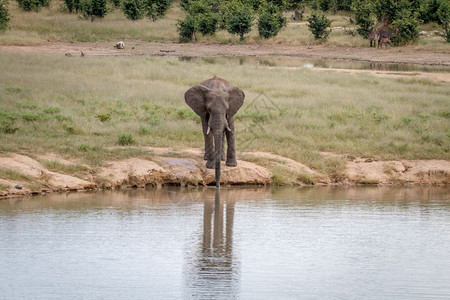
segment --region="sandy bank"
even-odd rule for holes
[[[214,184],[214,170],[206,169],[200,149],[188,149],[179,151],[163,148],[147,148],[154,154],[151,159],[131,158],[123,160],[106,162],[102,167],[94,168],[84,165],[83,172],[79,172],[75,175],[45,167],[43,162],[55,162],[54,165],[61,166],[80,165],[76,162],[64,159],[54,154],[34,157],[18,154],[0,155],[0,197],[4,197],[47,193],[59,191],[70,191],[131,188],[142,188],[148,186],[179,185],[184,186],[202,186]],[[345,156],[347,162],[345,168],[340,176],[331,178],[314,170],[299,162],[274,154],[262,152],[247,152],[238,154],[238,167],[232,168],[222,165],[222,185],[273,185],[274,175],[271,170],[273,166],[279,171],[297,174],[297,179],[294,184],[300,185],[313,184],[319,185],[336,184],[341,185],[364,184],[393,184],[397,185],[412,184],[442,185],[450,183],[450,161],[442,160],[416,160],[378,161],[368,158],[361,158],[350,156]],[[329,153],[323,153],[324,158],[328,156],[342,156]]]

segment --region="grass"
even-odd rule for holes
[[[12,169],[6,168],[0,168],[0,178],[16,181],[20,181],[23,180],[28,181],[32,181],[32,177],[29,176],[16,171]]]
[[[146,151],[135,150],[142,146],[175,147],[203,147],[203,138],[198,119],[184,103],[183,95],[188,88],[216,74],[241,87],[246,92],[246,101],[236,116],[237,146],[238,151],[268,151],[298,160],[336,179],[340,178],[345,161],[339,158],[323,158],[318,152],[323,151],[372,157],[379,159],[450,159],[450,113],[448,107],[449,84],[427,80],[382,78],[364,74],[357,75],[300,68],[273,68],[268,65],[296,65],[297,61],[290,59],[283,61],[278,59],[267,65],[256,64],[253,59],[221,58],[216,61],[195,60],[185,61],[176,58],[136,57],[71,57],[28,54],[0,53],[0,64],[3,69],[0,75],[0,141],[0,152],[43,153],[51,151],[69,157],[77,158],[93,166],[100,165],[106,160],[148,155]],[[302,178],[298,173],[294,179],[309,182],[314,179]],[[117,148],[118,143],[126,146]]]
[[[49,8],[42,8],[39,13],[22,11],[15,1],[9,1],[9,9],[11,18],[10,25],[11,29],[0,35],[0,45],[35,45],[44,44],[50,41],[83,42],[116,42],[120,40],[140,42],[178,42],[178,34],[176,28],[176,22],[184,17],[178,1],[173,3],[165,18],[154,22],[148,19],[133,21],[128,20],[120,10],[111,7],[105,18],[91,22],[74,13],[70,14],[64,9],[64,3],[60,0],[53,0]],[[355,29],[354,25],[350,24],[350,14],[344,11],[328,17],[333,21],[332,25],[333,29],[327,42],[314,40],[305,21],[299,22],[290,21],[291,12],[285,12],[288,23],[276,37],[268,40],[262,39],[258,36],[256,21],[250,34],[246,35],[245,43],[252,44],[276,44],[309,45],[324,43],[330,46],[355,47],[367,47],[369,42],[357,35],[355,36],[345,33]],[[417,44],[411,47],[419,49],[432,49],[436,51],[449,52],[448,45],[442,37],[433,36],[421,36]],[[199,42],[215,42],[229,44],[242,43],[237,35],[232,35],[221,29],[213,36],[198,36]],[[424,30],[430,31],[435,29],[443,31],[435,24],[426,24],[419,27],[419,31]],[[307,11],[304,20],[311,12]]]
[[[54,160],[44,160],[40,162],[48,169],[48,170],[60,173],[68,174],[69,175],[73,175],[82,178],[86,173],[90,171],[89,167],[85,166],[86,165],[74,164],[67,164]]]

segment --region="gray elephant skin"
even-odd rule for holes
[[[202,126],[205,144],[205,151],[206,167],[215,170],[216,187],[220,187],[220,168],[221,160],[225,159],[224,152],[224,140],[226,136],[227,146],[226,165],[232,167],[237,166],[235,142],[235,137],[234,116],[242,105],[246,94],[238,87],[233,85],[227,81],[216,76],[212,78],[204,81],[186,91],[185,96],[185,101],[201,119]]]

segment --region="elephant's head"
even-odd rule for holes
[[[206,119],[208,122],[208,134],[210,130],[215,134],[223,133],[224,130],[231,130],[228,125],[229,119],[235,115],[243,103],[245,95],[241,89],[235,86],[222,86],[217,88],[204,86],[206,85],[199,84],[189,89],[185,94],[185,101],[200,117]]]
[[[208,158],[207,167],[212,168],[215,164],[216,174],[216,185],[218,186],[220,179],[220,163],[223,146],[223,139],[225,130],[230,131],[231,138],[226,140],[234,142],[234,135],[231,134],[233,129],[232,123],[233,117],[242,105],[244,100],[245,95],[241,89],[220,78],[215,77],[189,89],[185,94],[185,101],[202,119],[204,130],[206,125],[205,140],[211,138],[211,133],[214,137],[214,160]]]

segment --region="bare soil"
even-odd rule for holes
[[[433,65],[450,66],[450,53],[436,52],[405,47],[398,48],[394,47],[386,49],[366,48],[333,47],[325,46],[271,45],[244,44],[240,45],[205,43],[188,43],[184,44],[174,43],[157,43],[133,42],[126,42],[124,49],[116,49],[112,43],[73,43],[51,42],[44,44],[32,46],[0,46],[0,51],[23,53],[34,53],[57,54],[71,56],[80,56],[82,51],[85,55],[94,56],[127,56],[136,55],[159,56],[192,57],[247,56],[256,56],[260,57],[275,56],[310,59],[344,60],[348,61],[415,64],[422,65]]]
[[[4,175],[6,170],[12,170],[16,176],[7,178],[0,178],[0,198],[64,191],[111,189],[167,185],[198,186],[214,185],[214,170],[206,169],[201,149],[186,149],[178,152],[167,148],[142,148],[154,154],[151,160],[138,158],[106,162],[103,167],[96,169],[86,166],[87,171],[82,174],[65,174],[61,171],[51,171],[43,165],[41,161],[55,161],[63,165],[68,165],[77,163],[52,154],[33,158],[29,156],[14,154],[6,156],[0,156],[0,165]],[[338,177],[331,177],[320,173],[297,161],[270,153],[262,152],[242,152],[238,154],[238,166],[232,167],[222,166],[222,184],[226,186],[235,185],[272,185],[274,176],[271,170],[272,166],[287,173],[295,172],[299,176],[294,184],[301,185],[343,185],[366,184],[392,185],[407,184],[450,184],[450,162],[443,160],[411,161],[407,160],[395,161],[378,161],[368,158],[345,156],[329,153],[322,153],[323,157],[332,156],[346,157],[347,163],[346,167]],[[239,159],[244,157],[248,160]]]

